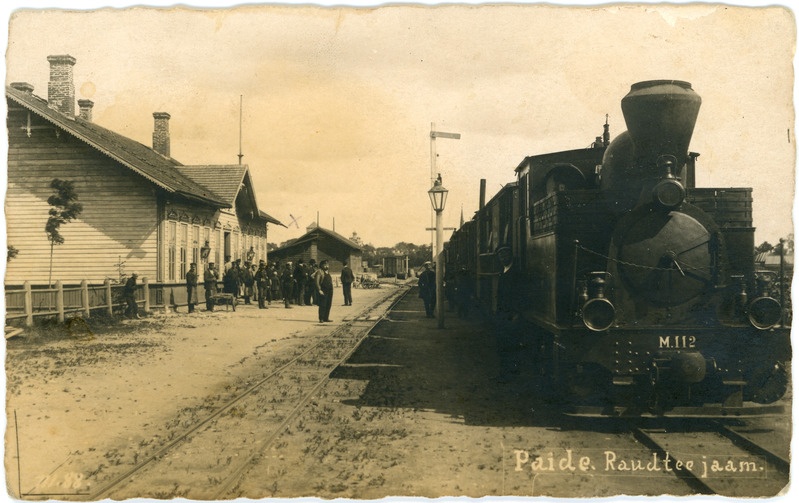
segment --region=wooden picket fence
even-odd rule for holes
[[[25,282],[22,288],[7,287],[5,291],[6,313],[6,324],[23,322],[27,326],[32,326],[35,318],[54,318],[59,322],[64,322],[67,317],[72,315],[88,318],[99,312],[111,316],[124,310],[126,306],[123,297],[124,284],[115,284],[108,280],[101,284],[91,284],[85,280],[78,285],[65,285],[58,280],[53,287],[34,286],[29,282]],[[136,293],[137,303],[144,312],[150,312],[155,309],[173,309],[187,304],[187,295],[185,283],[150,283],[147,278],[143,278],[137,286]],[[199,299],[204,299],[204,289],[201,283],[198,288]]]

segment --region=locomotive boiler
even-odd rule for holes
[[[698,154],[688,151],[702,100],[687,81],[661,80],[635,83],[620,103],[627,129],[610,142],[609,125],[590,147],[526,157],[516,169],[516,178],[487,203],[482,203],[474,219],[455,232],[445,250],[448,271],[464,271],[470,278],[473,297],[494,314],[522,319],[525,333],[536,347],[536,365],[576,414],[729,416],[776,412],[779,408],[773,405],[787,390],[790,346],[784,299],[773,294],[775,284],[786,279],[755,271],[751,189],[695,187]]]

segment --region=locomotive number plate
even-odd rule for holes
[[[663,336],[659,337],[659,349],[679,349],[696,348],[696,337],[692,335],[675,335],[673,336]]]

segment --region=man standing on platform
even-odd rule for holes
[[[294,282],[293,273],[291,265],[291,262],[287,262],[281,276],[281,283],[283,299],[285,308],[291,308],[291,303],[293,302]]]
[[[343,292],[344,302],[344,306],[352,306],[352,284],[355,278],[353,272],[349,266],[347,261],[343,261],[343,267],[341,273],[341,279]]]
[[[430,262],[426,262],[424,265],[424,270],[420,275],[418,280],[419,296],[423,301],[427,318],[431,318],[435,315],[433,313],[436,302],[436,284],[435,273],[430,266]]]
[[[204,282],[206,306],[207,311],[214,311],[214,302],[213,298],[217,293],[217,282],[219,278],[218,273],[215,269],[215,263],[208,263],[208,265],[204,272]]]
[[[316,275],[318,269],[317,264],[313,258],[309,260],[307,268],[307,283],[305,293],[305,305],[319,304],[316,301],[316,285],[315,287]]]
[[[198,304],[198,292],[197,294],[198,278],[197,267],[196,263],[190,263],[190,269],[186,274],[187,301],[188,313],[193,313],[196,304]]]
[[[269,274],[266,268],[265,262],[261,259],[257,270],[254,275],[254,280],[257,287],[257,297],[259,309],[266,309],[267,294],[269,287]]]
[[[303,259],[300,258],[295,267],[293,275],[296,287],[295,296],[295,304],[302,307],[305,303],[305,291],[307,287],[308,277],[308,272]]]
[[[254,293],[253,289],[254,285],[254,279],[252,271],[249,262],[245,262],[244,266],[240,270],[240,281],[242,285],[243,289],[244,304],[251,304],[250,297],[254,297]]]
[[[328,260],[322,260],[319,264],[319,269],[316,274],[315,279],[315,285],[319,309],[319,322],[331,322],[329,316],[332,305],[333,289],[333,282],[329,271]]]

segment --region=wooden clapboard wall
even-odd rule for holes
[[[9,140],[6,209],[8,244],[19,250],[17,257],[7,263],[6,285],[14,285],[29,281],[35,284],[48,282],[50,245],[44,230],[50,206],[46,201],[53,192],[49,185],[53,178],[72,180],[84,209],[79,219],[62,226],[60,230],[66,243],[55,247],[53,266],[53,281],[78,282],[83,279],[100,282],[108,277],[115,279],[118,275],[117,262],[124,261],[127,273],[135,271],[142,277],[156,278],[158,229],[158,190],[155,185],[93,148],[33,114],[9,102],[8,125]]]

